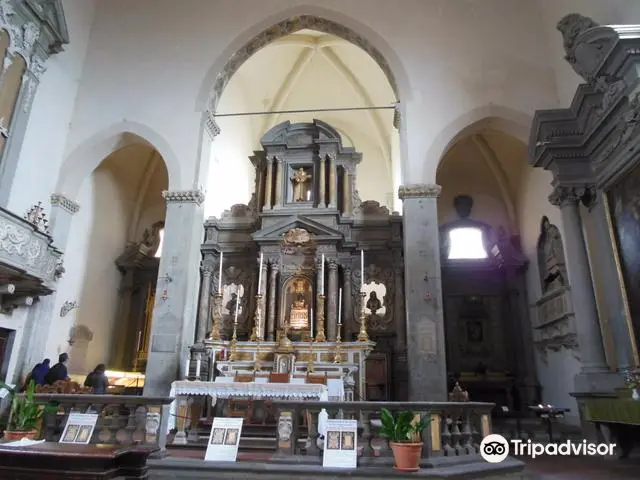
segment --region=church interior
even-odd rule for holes
[[[494,434],[523,429],[544,437],[551,423],[568,438],[612,438],[627,445],[640,429],[638,258],[640,231],[637,188],[640,43],[640,4],[632,0],[538,0],[525,5],[507,0],[409,2],[358,1],[260,2],[140,0],[0,0],[0,47],[5,59],[0,75],[0,381],[21,386],[36,364],[68,353],[68,380],[81,386],[97,365],[105,365],[109,395],[165,396],[208,395],[215,400],[172,405],[173,443],[186,446],[199,422],[222,412],[263,426],[271,420],[271,402],[211,394],[207,385],[245,383],[255,385],[324,384],[326,402],[452,402],[460,392],[470,402],[488,402]]]

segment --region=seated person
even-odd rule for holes
[[[45,383],[49,385],[53,385],[56,381],[63,380],[69,380],[66,364],[69,358],[67,353],[61,353],[59,357],[58,363],[53,366],[45,375]]]
[[[98,394],[105,394],[109,385],[108,380],[105,374],[106,368],[104,364],[98,364],[95,368],[86,378],[84,384],[85,387],[89,387],[93,389],[93,393]]]
[[[36,385],[45,385],[45,378],[50,369],[50,359],[43,359],[43,362],[37,364],[32,370],[30,375],[30,379],[27,380],[26,384],[28,385],[29,381],[32,380],[34,381]]]

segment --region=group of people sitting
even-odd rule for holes
[[[67,364],[69,357],[67,353],[61,353],[58,358],[58,362],[50,368],[50,359],[45,359],[34,367],[26,380],[25,385],[27,385],[33,380],[36,385],[52,385],[56,382],[62,380],[70,380],[68,375]],[[98,364],[93,371],[88,374],[84,382],[84,386],[91,388],[93,393],[98,394],[105,394],[109,385],[105,372],[107,367],[103,364]]]

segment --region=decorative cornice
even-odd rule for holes
[[[81,206],[76,202],[70,199],[62,194],[57,193],[53,193],[50,198],[51,207],[58,206],[66,211],[71,214],[74,214],[78,212]]]
[[[408,198],[436,198],[440,195],[442,187],[436,184],[408,184],[399,187],[398,195],[401,200],[404,200]]]
[[[579,187],[573,186],[557,185],[549,196],[548,199],[551,204],[560,208],[577,204],[584,199],[586,193],[591,190],[587,187]]]
[[[206,130],[212,141],[220,134],[221,130],[216,121],[213,113],[209,110],[206,112],[207,118],[205,125]]]
[[[202,191],[198,189],[196,190],[170,191],[166,190],[162,192],[162,196],[166,201],[168,203],[195,203],[199,205],[204,201],[204,195]]]

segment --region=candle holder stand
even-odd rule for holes
[[[314,373],[315,369],[314,362],[313,341],[313,338],[309,344],[309,357],[307,363],[307,372],[310,373]]]
[[[319,294],[317,300],[317,330],[315,340],[317,342],[326,342],[325,329],[325,299],[326,299],[325,295]]]
[[[232,362],[237,360],[237,324],[238,323],[234,322],[233,333],[232,338],[230,344],[230,351],[229,360]]]
[[[340,326],[342,325],[338,324],[338,328],[334,356],[334,364],[338,364],[342,363],[342,357],[341,334],[340,330],[341,330]]]
[[[367,332],[366,323],[365,300],[366,296],[366,292],[360,292],[361,302],[360,326],[360,330],[357,339],[360,342],[369,342],[370,340]]]
[[[263,295],[258,293],[255,297],[256,301],[256,305],[254,317],[254,326],[251,334],[250,341],[254,342],[257,341],[263,341],[262,320],[262,301]]]
[[[220,341],[221,339],[222,310],[222,302],[223,296],[220,292],[213,295],[214,299],[214,303],[212,317],[212,329],[209,336],[208,341]]]
[[[262,354],[260,350],[260,341],[259,339],[257,343],[256,358],[254,367],[254,371],[261,371],[262,369]]]

